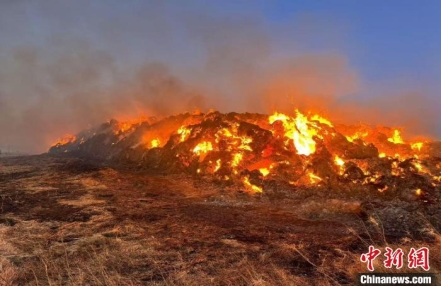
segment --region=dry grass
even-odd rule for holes
[[[153,176],[120,172],[109,168],[84,173],[59,171],[64,162],[50,162],[45,167],[29,174],[13,178],[5,186],[6,193],[1,193],[6,213],[0,212],[0,285],[216,285],[354,285],[357,273],[366,272],[366,266],[359,261],[360,255],[372,244],[381,249],[388,246],[394,249],[400,247],[407,253],[410,247],[428,246],[430,250],[431,272],[441,272],[441,236],[433,231],[434,241],[428,243],[411,239],[389,242],[381,220],[375,216],[362,220],[357,217],[361,206],[356,200],[318,199],[311,198],[297,202],[286,202],[276,207],[263,199],[259,200],[243,195],[233,197],[200,180],[196,186],[189,178]],[[374,266],[380,272],[394,272],[384,268],[379,259]],[[342,218],[358,218],[344,226]],[[335,217],[340,219],[339,223],[334,222]]]

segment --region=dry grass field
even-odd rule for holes
[[[431,273],[439,273],[441,269],[441,237],[433,227],[427,227],[420,236],[413,233],[397,236],[384,223],[381,215],[375,216],[375,207],[370,208],[362,200],[348,196],[333,196],[317,190],[299,190],[291,194],[281,195],[260,194],[252,195],[232,187],[226,188],[209,180],[178,174],[164,175],[126,167],[112,167],[101,162],[61,155],[41,155],[0,158],[0,285],[285,285],[353,285],[358,272],[366,272],[366,266],[359,261],[360,254],[367,251],[369,245],[407,249],[411,247],[428,246],[430,250]],[[378,272],[393,272],[382,267],[380,260],[375,265]],[[404,228],[397,224],[397,230]]]

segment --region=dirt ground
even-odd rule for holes
[[[406,249],[426,246],[430,248],[431,273],[439,273],[441,266],[441,239],[435,228],[418,231],[418,235],[411,231],[399,232],[404,228],[392,221],[390,228],[381,213],[377,217],[375,210],[380,201],[367,203],[348,195],[330,196],[317,189],[299,190],[291,194],[265,194],[251,195],[238,188],[224,186],[206,179],[195,178],[184,174],[159,174],[133,167],[114,167],[103,162],[63,155],[29,156],[0,158],[0,285],[273,285],[351,285],[355,283],[357,273],[366,272],[366,265],[360,262],[360,254],[366,252],[369,245]],[[376,270],[380,272],[407,272],[382,268],[382,261],[376,261]],[[392,201],[388,207],[382,207],[382,211],[401,210]]]

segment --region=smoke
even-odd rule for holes
[[[112,5],[92,3],[88,1],[6,1],[0,12],[0,37],[7,40],[0,43],[0,148],[10,145],[13,149],[30,153],[43,152],[55,141],[66,133],[74,133],[113,118],[132,119],[143,115],[160,117],[196,109],[206,110],[212,108],[225,112],[233,111],[270,113],[276,110],[291,113],[297,108],[318,112],[339,122],[354,123],[361,122],[403,126],[412,134],[436,134],[437,113],[427,91],[413,88],[401,89],[368,86],[338,47],[343,36],[337,32],[341,26],[312,20],[309,15],[279,28],[279,34],[272,34],[257,7],[247,8],[245,14],[223,14],[215,9],[204,8],[196,9],[200,1],[190,1],[185,8],[178,2],[149,1],[145,3],[133,3],[130,9],[119,2]],[[326,36],[327,51],[313,49],[308,44],[315,42],[314,34]]]

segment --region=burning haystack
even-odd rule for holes
[[[399,130],[382,127],[373,128],[366,126],[335,126],[329,121],[317,115],[306,114],[296,111],[295,117],[279,113],[271,115],[210,112],[206,114],[183,114],[169,117],[158,121],[154,118],[146,118],[133,122],[120,122],[113,120],[103,124],[98,128],[84,131],[74,136],[68,136],[50,148],[50,153],[77,152],[121,163],[135,163],[148,168],[164,172],[186,172],[199,176],[210,177],[226,184],[240,185],[251,193],[258,193],[281,188],[294,190],[300,187],[322,187],[329,190],[354,192],[361,191],[367,196],[378,195],[385,197],[400,197],[406,200],[435,200],[441,183],[441,142],[404,142]]]

